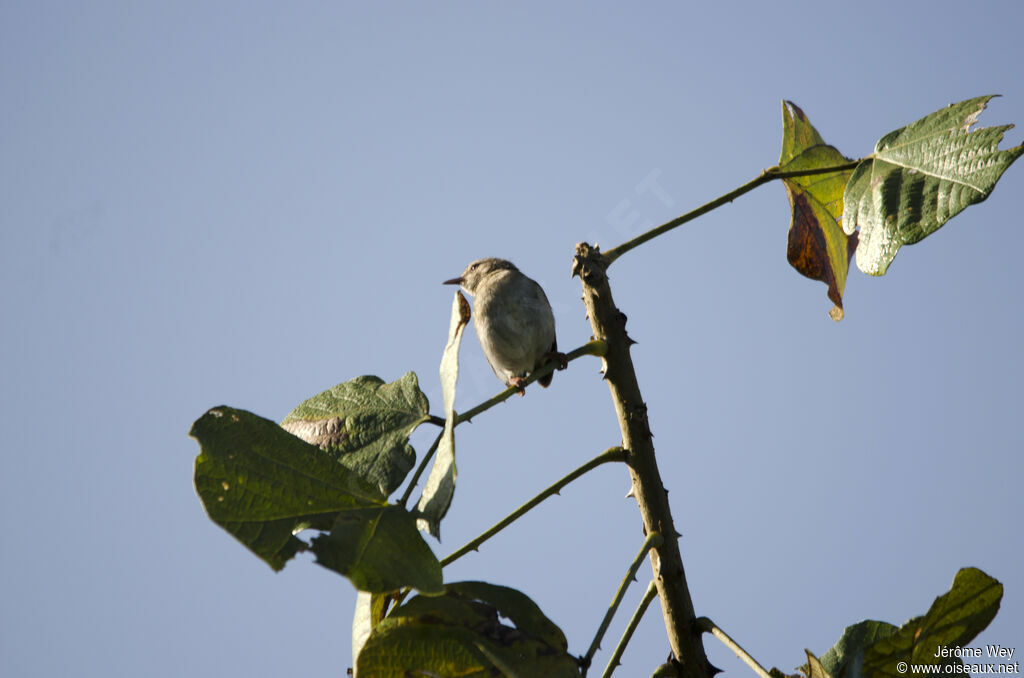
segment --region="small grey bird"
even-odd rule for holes
[[[554,317],[548,300],[540,285],[522,273],[509,261],[497,258],[484,258],[470,263],[460,277],[447,280],[443,284],[455,284],[474,297],[473,319],[476,332],[484,353],[495,374],[504,384],[516,387],[523,395],[525,378],[549,359],[561,359],[563,369],[565,357],[557,353]],[[537,381],[545,387],[550,384],[553,375],[549,373]]]

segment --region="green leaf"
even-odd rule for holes
[[[318,449],[298,439],[273,422],[246,411],[222,406],[208,411],[193,424],[189,434],[199,442],[201,451],[195,462],[195,487],[210,518],[233,535],[275,570],[279,570],[298,552],[307,546],[293,535],[304,528],[330,529],[338,510],[383,505],[386,501],[377,489]]]
[[[897,668],[898,663],[920,664],[960,663],[956,657],[944,658],[935,656],[940,649],[967,645],[979,633],[985,629],[998,611],[1003,591],[1003,585],[977,568],[964,568],[957,573],[950,592],[936,598],[926,615],[909,620],[893,634],[876,642],[864,652],[863,675],[872,678],[892,677],[899,678],[904,675]]]
[[[842,296],[845,286],[850,259],[856,246],[857,236],[844,233],[838,222],[842,215],[844,190],[852,169],[830,173],[782,179],[793,212],[788,240],[787,257],[790,264],[805,277],[824,282],[828,287],[828,297],[835,304],[830,314],[836,321],[843,318]],[[787,172],[838,166],[851,162],[834,147],[827,145],[801,109],[792,102],[783,101],[783,142],[778,169]]]
[[[886,135],[876,143],[875,152],[860,164],[847,184],[844,202],[843,227],[848,234],[860,229],[857,257],[858,268],[871,275],[883,275],[901,246],[915,243],[932,233],[968,206],[986,199],[1003,173],[1024,151],[1024,144],[1002,151],[997,149],[1009,125],[971,130],[989,100],[990,94],[954,104]]]
[[[879,640],[890,636],[897,631],[897,627],[886,622],[868,620],[864,620],[845,629],[841,638],[833,647],[820,657],[821,666],[829,674],[837,678],[857,676],[861,675],[861,670],[865,650]],[[808,671],[804,666],[800,670]]]
[[[479,600],[497,609],[501,615],[512,621],[519,630],[539,638],[552,647],[566,652],[568,646],[566,639],[559,627],[546,617],[534,601],[523,593],[513,588],[477,581],[466,581],[449,584],[445,589],[448,593],[466,600]]]
[[[446,421],[431,471],[417,505],[419,515],[418,526],[440,540],[440,522],[449,509],[454,494],[456,478],[454,427],[456,423],[454,400],[458,375],[458,354],[463,332],[470,319],[470,306],[460,291],[456,291],[453,300],[448,341],[444,350],[440,367],[440,373]]]
[[[281,426],[306,441],[330,453],[343,464],[380,488],[385,495],[390,495],[402,482],[415,461],[415,453],[408,443],[409,435],[420,424],[429,419],[429,402],[419,388],[416,375],[410,372],[388,385],[376,376],[363,376],[338,385],[303,402],[286,416]]]
[[[312,548],[317,558],[317,563],[349,578],[358,590],[376,593],[382,593],[409,586],[428,594],[443,592],[441,565],[416,528],[415,518],[404,508],[395,504],[382,507],[352,509],[339,512],[330,533],[313,539]]]
[[[480,676],[510,675],[521,676],[570,677],[579,675],[578,661],[566,653],[564,635],[524,594],[513,590],[480,582],[448,584],[445,595],[437,597],[417,596],[392,612],[372,631],[356,661],[356,675],[386,678],[413,675]],[[502,617],[512,620],[516,627],[501,624]]]

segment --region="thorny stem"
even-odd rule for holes
[[[672,664],[675,674],[686,678],[709,678],[715,673],[705,655],[700,634],[693,626],[696,617],[687,584],[678,542],[679,533],[675,528],[667,493],[658,468],[648,416],[630,354],[630,345],[635,343],[625,332],[626,317],[615,305],[607,275],[607,263],[600,251],[586,243],[578,243],[572,273],[580,277],[583,289],[583,299],[595,338],[604,339],[609,346],[603,362],[604,372],[619,425],[632,482],[631,494],[636,499],[643,523],[644,534],[661,533],[665,542],[650,551],[649,555],[667,634],[674,658]]]
[[[713,621],[706,617],[701,617],[696,620],[696,627],[702,631],[710,633],[730,649],[756,673],[762,678],[771,678],[771,674],[762,667],[758,662],[727,634],[716,625]]]
[[[602,675],[602,678],[610,678],[619,664],[625,649],[650,604],[657,594],[657,588],[653,579],[649,584],[611,656]]]
[[[860,162],[859,160],[837,166],[793,171],[783,171],[777,166],[765,170],[757,177],[732,191],[672,220],[654,228],[602,253],[607,267],[623,254],[660,235],[719,207],[772,180],[831,173],[855,169]]]
[[[647,556],[650,549],[660,546],[664,541],[660,533],[654,532],[648,535],[639,551],[631,564],[612,601],[598,629],[587,653],[582,659],[581,663],[584,677],[590,665],[594,655],[600,647],[600,643],[631,582],[636,581],[635,577],[639,568]]]
[[[625,453],[621,447],[614,447],[607,450],[590,461],[574,470],[511,513],[505,518],[483,533],[440,561],[442,566],[446,566],[470,552],[478,549],[478,547],[547,498],[558,493],[569,483],[593,469],[608,462],[620,462],[625,460]]]
[[[519,391],[516,387],[510,387],[491,398],[481,403],[462,414],[456,413],[455,425],[470,421],[475,416],[506,400]],[[406,505],[420,478],[436,451],[443,434],[443,429],[424,456],[399,502],[402,507]],[[599,340],[592,340],[565,355],[566,363],[570,362],[584,355],[604,356],[607,348],[606,344]],[[549,374],[560,366],[552,362],[530,374],[523,384],[523,388],[531,384],[541,377]],[[433,424],[438,418],[443,428],[444,420],[432,415],[429,420]]]

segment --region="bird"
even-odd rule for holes
[[[475,330],[485,356],[496,376],[507,386],[513,386],[523,395],[527,376],[552,359],[557,359],[562,370],[565,366],[565,356],[558,353],[554,318],[550,304],[541,286],[523,273],[511,262],[504,259],[490,257],[476,260],[469,264],[460,276],[442,283],[457,285],[474,297],[473,317]],[[549,373],[537,380],[545,388],[551,383],[553,374]]]

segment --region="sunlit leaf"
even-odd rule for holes
[[[961,663],[957,657],[937,657],[939,649],[965,646],[987,627],[998,611],[1003,591],[1003,585],[977,568],[964,568],[957,573],[950,591],[937,598],[924,616],[911,619],[891,635],[876,642],[865,651],[862,674],[870,678],[899,677],[905,675],[898,668],[900,662],[911,664]]]
[[[456,477],[454,428],[455,424],[454,402],[458,372],[458,354],[464,330],[470,319],[470,306],[460,291],[456,291],[453,300],[448,341],[444,350],[440,367],[440,375],[446,420],[431,471],[417,505],[419,515],[418,526],[436,538],[440,539],[440,522],[450,507],[455,488]]]
[[[842,296],[845,286],[850,258],[856,245],[856,235],[849,236],[844,233],[838,222],[842,215],[844,187],[853,170],[844,170],[830,173],[783,178],[792,211],[792,217],[788,240],[787,257],[791,265],[804,276],[823,282],[828,286],[828,297],[835,304],[830,314],[837,321],[843,317]],[[783,140],[779,169],[787,172],[840,166],[851,162],[833,147],[827,145],[801,109],[792,102],[783,101]]]
[[[416,427],[428,419],[429,403],[419,387],[416,375],[410,372],[394,382],[387,383],[375,376],[363,376],[338,385],[303,402],[286,416],[281,426],[306,441],[332,454],[340,462],[377,486],[386,496],[399,487],[415,461],[415,453],[408,443],[409,436]]]
[[[352,634],[352,658],[358,657],[370,633],[379,620],[375,615],[375,600],[383,597],[379,594],[372,594],[368,592],[360,591],[357,595],[353,617]],[[354,674],[354,678],[358,678],[358,674]]]
[[[1010,125],[970,130],[992,96],[983,96],[951,105],[882,137],[876,145],[874,153],[859,165],[848,183],[844,203],[843,226],[847,234],[859,228],[860,236],[857,251],[857,266],[872,276],[884,274],[901,246],[916,243],[938,229],[951,218],[970,205],[986,199],[1003,173],[1024,151],[1024,145],[1001,151],[997,148]]]
[[[808,661],[806,665],[802,668],[805,672],[806,678],[833,678],[824,668],[818,659],[808,650],[804,650]]]

